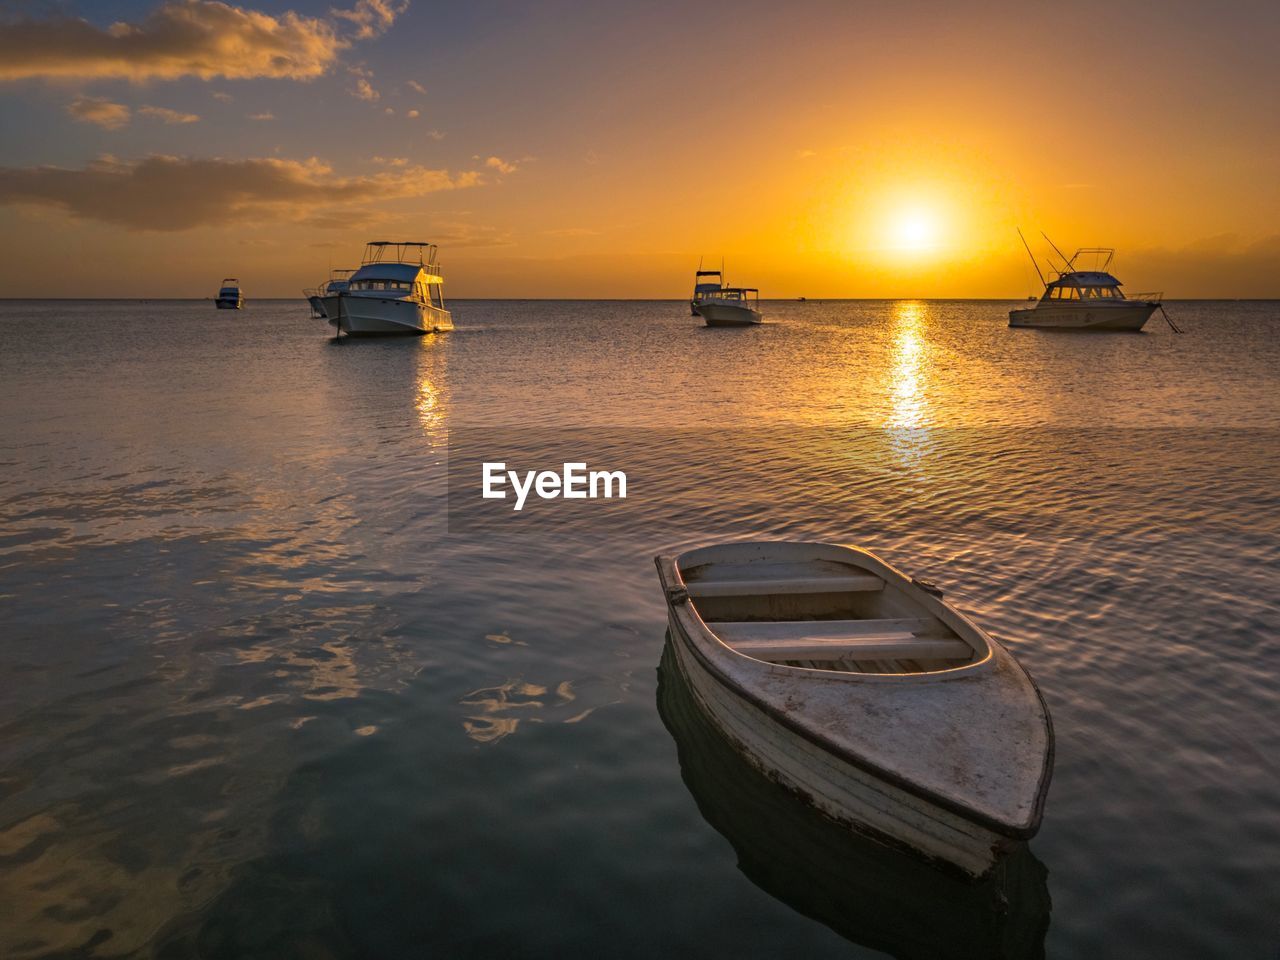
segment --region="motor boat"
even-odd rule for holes
[[[695,275],[695,283],[690,302],[691,315],[697,315],[697,306],[702,300],[715,294],[724,287],[723,277],[724,273],[723,266],[717,270],[703,270],[701,259]]]
[[[433,333],[453,329],[451,315],[444,305],[442,269],[437,260],[437,246],[430,242],[372,241],[367,244],[361,267],[349,277],[346,288],[320,296],[320,305],[326,319],[341,333],[359,336]]]
[[[328,280],[317,287],[304,289],[303,292],[311,307],[313,318],[326,318],[323,303],[323,297],[330,296],[348,289],[350,278],[356,271],[349,269],[331,270]]]
[[[713,293],[708,294],[694,304],[694,312],[702,317],[708,327],[736,327],[753,325],[762,323],[763,318],[759,308],[759,293],[755,288],[721,287]]]
[[[1140,331],[1156,310],[1162,309],[1161,293],[1145,293],[1127,297],[1121,289],[1121,281],[1107,271],[1116,252],[1113,248],[1080,248],[1070,259],[1059,253],[1064,263],[1064,268],[1052,271],[1052,279],[1047,279],[1035,264],[1045,289],[1033,306],[1011,310],[1009,314],[1009,327],[1018,327],[1073,330]],[[1093,258],[1093,269],[1081,269],[1076,265],[1081,258]]]
[[[215,302],[216,309],[242,309],[244,300],[237,278],[224,278]]]

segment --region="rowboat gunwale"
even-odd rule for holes
[[[848,551],[889,575],[901,589],[904,585],[924,595],[917,597],[932,614],[946,613],[943,623],[953,619],[986,642],[988,655],[980,662],[924,674],[875,674],[839,672],[773,664],[750,657],[728,646],[703,619],[688,598],[680,565],[691,560],[696,561],[732,544],[722,544],[674,555],[661,555],[655,558],[676,637],[711,677],[735,697],[740,697],[772,721],[837,759],[869,774],[917,798],[998,835],[1016,841],[1028,840],[1038,832],[1054,765],[1055,745],[1051,714],[1036,680],[1006,649],[946,601],[927,592],[903,572],[865,550],[843,544],[787,541],[746,541],[741,545],[804,547]],[[988,814],[859,753],[784,710],[758,690],[730,672],[729,665],[763,676],[780,670],[807,683],[903,684],[912,685],[979,677],[984,670],[992,670],[998,665],[1013,669],[1026,680],[1036,696],[1044,724],[1045,746],[1033,801],[1023,822],[1011,822]]]

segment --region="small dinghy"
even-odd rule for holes
[[[1051,908],[1046,869],[1025,844],[1019,845],[982,882],[939,868],[914,855],[879,843],[828,818],[792,791],[765,777],[734,749],[697,703],[677,665],[671,640],[665,644],[658,674],[658,712],[677,746],[681,775],[703,818],[733,846],[739,871],[763,891],[803,915],[820,922],[852,942],[902,960],[1045,960],[1044,944]]]
[[[745,542],[714,546],[655,559],[666,597],[677,662],[701,708],[748,761],[831,817],[876,838],[979,877],[989,872],[1003,854],[1037,833],[1052,768],[1053,738],[1049,713],[1032,679],[1004,648],[946,602],[934,586],[910,578],[866,551],[832,544],[796,542]]]

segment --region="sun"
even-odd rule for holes
[[[890,227],[891,246],[896,250],[911,253],[919,253],[931,250],[937,246],[939,238],[939,227],[937,217],[927,210],[915,208],[900,211],[893,217]]]

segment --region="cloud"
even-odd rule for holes
[[[415,119],[420,117],[420,112],[416,109],[411,109],[406,112],[406,117],[410,118]]]
[[[408,0],[400,0],[396,3],[391,0],[358,0],[355,6],[350,10],[334,9],[330,11],[333,16],[349,21],[356,26],[355,38],[366,39],[378,36],[391,26],[397,16],[405,11],[409,5]]]
[[[137,109],[139,114],[157,118],[168,124],[187,124],[197,122],[201,119],[199,115],[179,112],[168,108],[145,105]]]
[[[1123,280],[1129,293],[1160,289],[1172,299],[1189,296],[1274,297],[1277,291],[1276,277],[1280,275],[1280,234],[1245,236],[1229,233],[1203,238],[1176,248],[1139,248],[1121,251],[1110,269]]]
[[[254,121],[271,121],[275,119],[274,114],[268,111],[259,113],[247,115],[247,118]]]
[[[543,231],[544,235],[556,238],[569,238],[595,236],[600,235],[600,231],[583,227],[567,227],[563,228],[550,229]]]
[[[471,247],[498,247],[511,245],[515,242],[509,230],[458,221],[433,224],[430,231],[433,241],[446,245],[450,248]]]
[[[426,88],[420,83],[414,80],[410,80],[405,83],[410,89],[420,94],[426,94]]]
[[[289,12],[274,16],[213,0],[167,0],[137,23],[117,22],[104,29],[82,19],[63,16],[43,20],[21,19],[0,27],[0,81],[33,78],[121,78],[137,82],[193,76],[197,77],[313,79],[325,73],[350,43],[330,21]]]
[[[232,102],[234,98],[228,93],[221,91],[215,91],[210,95],[215,99],[222,102]]]
[[[476,170],[456,173],[412,165],[367,175],[341,176],[319,159],[297,160],[266,158],[239,160],[186,158],[157,155],[132,162],[105,157],[79,170],[47,166],[23,168],[0,167],[0,204],[54,207],[76,218],[98,221],[140,231],[179,231],[197,227],[297,219],[322,204],[329,210],[344,204],[367,205],[371,199],[396,200],[478,185],[483,177]]]
[[[371,157],[371,161],[376,164],[392,166],[393,167],[400,167],[407,166],[409,162],[408,158],[402,157],[391,157],[389,158],[375,155]]]
[[[491,156],[484,160],[484,165],[497,171],[502,174],[510,174],[516,172],[519,168],[517,163],[505,161],[497,156]]]
[[[117,129],[128,124],[131,118],[130,107],[103,98],[87,97],[81,96],[66,107],[66,112],[78,121],[96,124],[106,129]]]
[[[108,129],[118,129],[129,124],[132,117],[130,108],[126,105],[113,102],[104,98],[87,97],[81,96],[66,107],[67,113],[77,120],[83,122],[93,123]],[[201,119],[197,114],[181,112],[163,107],[144,105],[137,109],[137,114],[161,120],[167,124],[187,124],[197,122]]]
[[[352,95],[360,99],[372,102],[380,100],[380,93],[371,85],[372,72],[360,66],[349,66],[346,71],[355,78],[355,86],[349,90]]]
[[[434,140],[439,141],[445,139],[446,134],[434,128],[426,132],[426,136]]]

